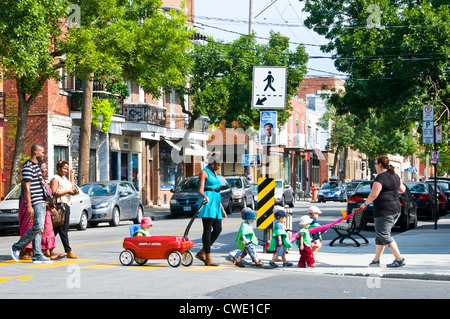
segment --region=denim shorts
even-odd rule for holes
[[[377,236],[376,237],[375,241],[377,245],[387,245],[395,241],[391,234],[391,230],[397,221],[401,214],[397,213],[398,214],[376,217],[374,218],[375,230]]]

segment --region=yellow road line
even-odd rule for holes
[[[94,262],[99,260],[93,259],[69,259],[62,261],[58,261],[48,264],[43,263],[25,267],[28,268],[37,268],[46,269],[59,267],[68,265],[81,263],[90,262]]]
[[[13,276],[9,277],[0,277],[0,283],[8,281],[12,279],[15,279],[19,281],[25,281],[34,277],[35,276]]]

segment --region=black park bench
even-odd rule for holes
[[[330,227],[335,230],[338,236],[332,240],[329,244],[331,247],[338,240],[341,245],[346,238],[351,239],[356,245],[358,248],[361,244],[352,236],[359,236],[364,240],[367,245],[369,242],[364,236],[359,233],[364,229],[365,223],[362,218],[363,216],[363,211],[356,213],[349,218],[346,222],[342,222]],[[352,212],[356,211],[358,209],[354,209]]]

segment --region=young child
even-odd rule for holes
[[[151,218],[152,217],[143,217],[141,221],[141,228],[134,233],[133,236],[133,237],[140,236],[150,236],[149,231],[149,230],[153,225],[154,224]]]
[[[242,258],[249,254],[256,266],[262,266],[263,262],[258,258],[255,246],[259,243],[251,225],[256,219],[256,213],[252,210],[248,208],[244,208],[242,211],[242,217],[243,221],[236,237],[236,241],[238,242],[238,247],[239,251],[236,253],[235,258],[236,260],[235,265],[239,267],[245,267],[244,263],[242,262]]]
[[[283,262],[283,266],[286,267],[292,266],[292,263],[286,261],[286,250],[292,247],[286,232],[285,226],[287,213],[281,209],[277,209],[274,215],[276,220],[274,225],[273,230],[272,238],[269,245],[268,250],[274,251],[273,257],[269,265],[274,268],[279,267],[275,262],[279,255],[281,257]]]
[[[315,262],[311,248],[311,236],[309,233],[308,229],[313,220],[308,216],[305,215],[300,218],[300,223],[301,229],[300,229],[297,241],[297,246],[299,247],[300,257],[297,267],[306,268],[306,264],[310,267],[315,267]]]
[[[321,232],[317,232],[319,233],[312,234],[311,237],[311,249],[314,256],[315,262],[318,262],[316,258],[315,257],[316,252],[320,249],[322,245],[322,241]],[[317,221],[317,220],[322,212],[321,211],[317,206],[311,206],[309,209],[308,213],[309,215],[312,219],[311,225],[310,225],[309,229],[314,228],[320,226],[320,225]]]

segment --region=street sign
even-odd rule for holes
[[[434,106],[432,105],[424,105],[423,108],[423,121],[434,121]]]
[[[423,144],[427,144],[434,143],[434,126],[432,121],[424,121],[423,124],[423,130],[422,134],[423,140]]]
[[[274,219],[274,215],[273,210],[275,203],[275,179],[271,178],[258,178],[258,187],[257,210],[257,229],[264,229],[272,227]]]
[[[436,143],[441,143],[442,141],[442,126],[436,126]]]
[[[255,66],[253,69],[253,80],[252,103],[252,108],[261,109],[284,109],[286,106],[287,67],[265,66]]]

